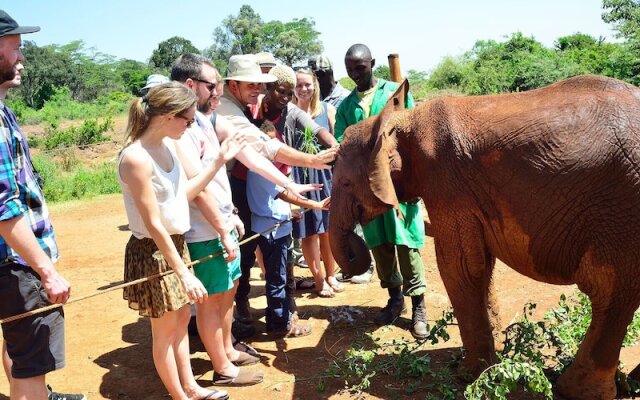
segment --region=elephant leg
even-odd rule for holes
[[[472,215],[465,219],[438,221],[436,216],[432,216],[436,229],[434,240],[439,271],[454,309],[466,355],[460,370],[461,376],[476,376],[488,366],[496,362],[494,337],[493,332],[499,323],[497,306],[494,293],[492,275],[495,264],[495,259],[488,250],[480,223]]]
[[[592,303],[592,320],[584,340],[581,344],[571,365],[563,375],[558,379],[557,388],[560,394],[568,399],[575,400],[590,400],[613,399],[617,393],[614,379],[623,340],[634,313],[640,304],[640,299],[636,290],[630,287],[628,283],[633,281],[633,278],[621,276],[613,277],[612,271],[624,271],[624,267],[615,267],[594,269],[599,275],[597,282],[592,279],[584,285],[578,284],[579,288],[589,295]]]

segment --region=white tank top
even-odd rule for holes
[[[166,143],[172,158],[173,166],[171,171],[164,171],[151,157],[153,169],[151,180],[153,189],[159,208],[161,223],[170,235],[183,234],[190,229],[189,218],[189,209],[185,187],[187,180],[186,176],[176,155],[172,144]],[[151,237],[138,210],[128,185],[122,179],[120,173],[120,165],[124,156],[134,144],[122,150],[118,164],[118,179],[121,186],[130,229],[133,235],[138,239]]]
[[[202,167],[204,168],[212,164],[220,151],[220,145],[213,126],[210,120],[200,112],[196,112],[196,123],[186,130],[180,141],[181,148],[187,151],[188,156],[195,158],[199,156]],[[228,230],[234,228],[230,224],[230,219],[234,206],[232,202],[231,190],[226,170],[223,166],[215,175],[208,185],[216,200],[219,209]],[[204,216],[193,200],[189,205],[191,229],[185,233],[185,240],[189,243],[194,243],[211,240],[218,238],[219,234]]]

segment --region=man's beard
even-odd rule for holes
[[[210,110],[209,98],[207,101],[202,104],[197,104],[197,110],[200,112],[204,114],[207,114]]]
[[[11,65],[7,62],[6,57],[0,56],[0,84],[8,81],[13,80],[16,75],[15,65]]]

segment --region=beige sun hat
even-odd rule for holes
[[[231,57],[228,64],[226,81],[230,80],[257,83],[266,83],[273,82],[277,79],[274,76],[262,73],[256,56],[252,54],[245,54],[241,55],[235,55]]]

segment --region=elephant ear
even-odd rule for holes
[[[403,110],[405,106],[409,88],[408,80],[405,79],[389,99],[375,120],[370,139],[372,150],[369,162],[369,179],[370,187],[374,195],[382,202],[390,207],[398,209],[399,205],[398,199],[393,184],[391,177],[391,168],[390,163],[392,150],[390,147],[389,132],[393,129],[387,129],[387,126],[394,111]]]

